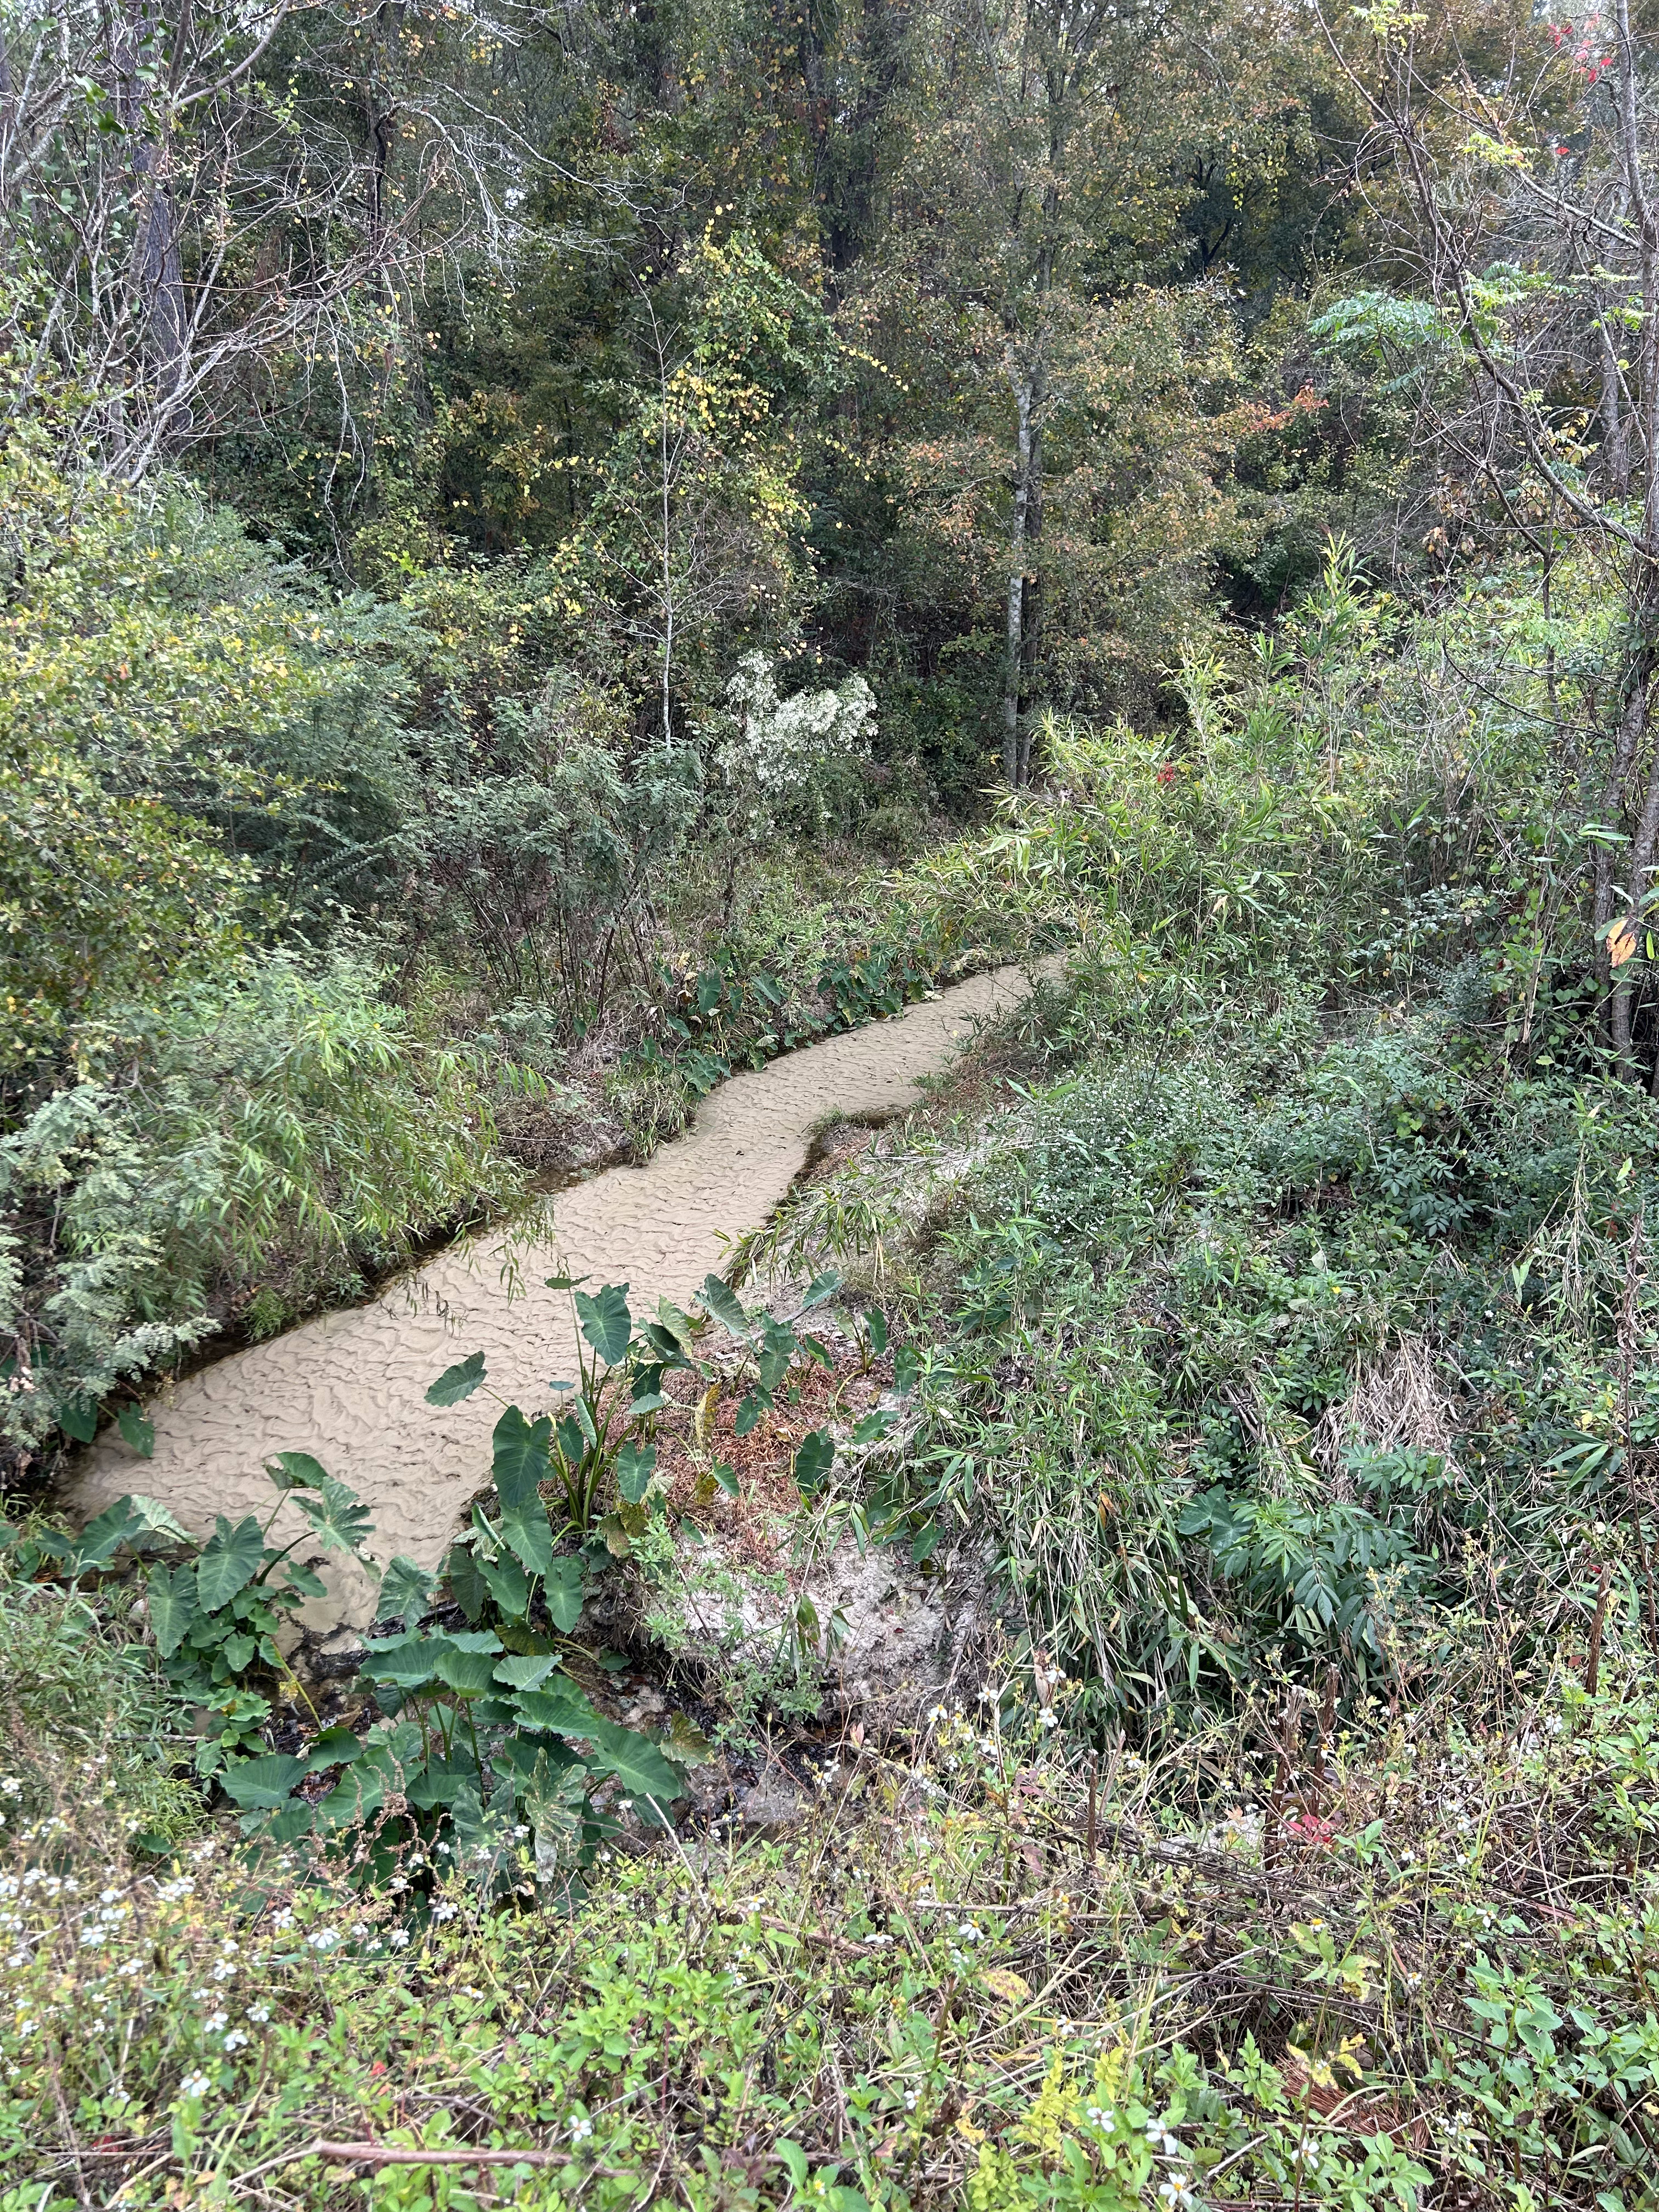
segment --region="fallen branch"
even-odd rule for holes
[[[294,2164],[312,2157],[331,2162],[380,2166],[484,2166],[525,2165],[541,2166],[573,2163],[573,2154],[555,2150],[449,2148],[429,2149],[404,2146],[383,2145],[372,2142],[337,2142],[319,2138],[301,2148],[268,2161],[240,2179],[243,2184],[276,2166]],[[599,2172],[611,2172],[609,2168],[593,2168]]]
[[[372,2142],[339,2142],[317,2139],[309,2154],[333,2162],[362,2163],[380,2166],[508,2166],[524,2164],[538,2166],[574,2162],[572,2154],[556,2150],[450,2148],[431,2150],[404,2147],[383,2146]]]

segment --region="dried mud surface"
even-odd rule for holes
[[[529,1224],[462,1241],[362,1306],[328,1315],[205,1367],[154,1401],[155,1456],[143,1461],[110,1429],[88,1453],[67,1493],[71,1509],[88,1515],[129,1490],[158,1498],[195,1531],[210,1532],[216,1515],[269,1514],[274,1498],[264,1467],[280,1450],[306,1450],[349,1484],[371,1510],[378,1558],[404,1553],[428,1569],[438,1563],[460,1513],[488,1479],[490,1431],[503,1403],[544,1404],[550,1380],[574,1375],[574,1340],[568,1297],[543,1285],[556,1273],[629,1284],[635,1312],[651,1312],[661,1294],[683,1304],[723,1261],[726,1243],[763,1224],[806,1163],[813,1129],[830,1115],[895,1113],[915,1103],[917,1079],[942,1073],[975,1027],[1025,994],[1024,972],[1006,967],[963,981],[891,1018],[832,1037],[727,1080],[703,1103],[689,1131],[641,1165],[612,1168],[546,1200]],[[307,1626],[372,1617],[372,1589],[362,1576],[330,1570],[331,1595],[306,1608]],[[447,1410],[426,1404],[425,1389],[448,1364],[479,1349],[486,1354],[489,1389]],[[295,1534],[284,1512],[277,1533]]]

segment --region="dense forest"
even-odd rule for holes
[[[1341,9],[1260,0],[0,1],[0,2212],[116,2205],[1081,2209],[1659,2207],[1659,15],[1466,0]],[[643,1282],[568,1281],[574,1376],[501,1411],[441,1559],[388,1558],[326,1434],[295,1427],[264,1519],[176,1517],[156,1425],[192,1374],[353,1306],[471,1231],[532,1233],[545,1194],[673,1143],[722,1085],[1019,963],[1028,979],[910,1113],[823,1121],[801,1176],[683,1309]],[[72,1510],[89,1450],[143,1469],[114,1505]],[[462,1340],[426,1399],[447,1412],[489,1384]],[[343,1562],[375,1593],[373,1620],[327,1614]]]

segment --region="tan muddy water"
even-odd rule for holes
[[[362,1306],[319,1316],[266,1342],[228,1354],[154,1400],[155,1456],[141,1460],[112,1428],[89,1451],[68,1493],[73,1509],[88,1515],[129,1490],[159,1499],[196,1532],[210,1532],[216,1515],[269,1514],[276,1497],[263,1469],[277,1451],[306,1450],[356,1491],[373,1512],[373,1552],[383,1562],[399,1553],[434,1568],[467,1503],[488,1480],[490,1432],[503,1401],[544,1405],[550,1379],[574,1375],[574,1334],[568,1296],[543,1287],[551,1273],[629,1284],[635,1313],[650,1314],[662,1295],[683,1304],[724,1261],[726,1243],[764,1224],[805,1163],[813,1131],[831,1115],[880,1115],[915,1103],[917,1079],[941,1073],[977,1024],[1024,994],[1024,971],[1007,967],[961,982],[894,1018],[830,1038],[726,1080],[702,1103],[690,1130],[641,1166],[610,1169],[542,1202],[538,1221],[461,1241]],[[489,1387],[453,1408],[428,1407],[425,1389],[447,1365],[482,1348]],[[372,1588],[354,1569],[301,1616],[313,1624],[371,1617]]]

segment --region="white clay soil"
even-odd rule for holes
[[[551,1379],[574,1376],[575,1341],[568,1296],[543,1287],[550,1274],[629,1284],[634,1313],[648,1316],[662,1295],[682,1305],[723,1262],[728,1243],[764,1224],[805,1163],[813,1131],[832,1115],[879,1115],[914,1105],[917,1079],[943,1072],[975,1026],[1024,995],[1024,972],[1008,967],[963,981],[893,1018],[829,1038],[727,1080],[702,1105],[690,1130],[642,1165],[611,1169],[544,1201],[536,1222],[459,1242],[362,1306],[325,1315],[205,1367],[151,1402],[155,1455],[141,1460],[111,1427],[88,1453],[67,1493],[73,1510],[88,1516],[126,1491],[156,1498],[196,1533],[210,1533],[216,1515],[268,1516],[276,1498],[264,1468],[281,1450],[307,1451],[356,1491],[372,1512],[372,1552],[382,1563],[402,1553],[428,1569],[437,1566],[464,1508],[489,1480],[490,1431],[504,1401],[544,1407]],[[312,1626],[372,1617],[373,1588],[360,1573],[330,1571],[331,1595],[301,1616]],[[447,1410],[427,1405],[425,1391],[446,1367],[480,1349],[486,1354],[487,1388]],[[279,1538],[302,1525],[285,1511],[276,1522]]]

